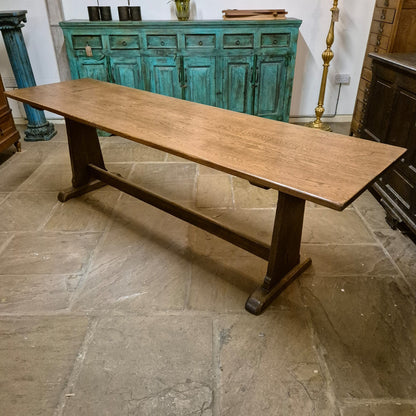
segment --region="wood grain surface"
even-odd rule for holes
[[[382,172],[401,156],[407,150],[401,148],[257,117],[186,101],[90,79],[81,79],[6,92],[9,97],[126,138],[234,175],[337,210],[342,210],[353,200]]]

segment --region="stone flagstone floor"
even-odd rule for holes
[[[390,229],[384,221],[384,211],[367,191],[342,214],[307,203],[302,251],[313,258],[313,266],[293,284],[258,318],[244,311],[245,298],[262,281],[267,263],[221,240],[108,187],[63,204],[57,201],[57,192],[69,186],[71,178],[64,125],[57,125],[59,134],[49,142],[22,143],[23,151],[12,156],[7,152],[0,154],[0,413],[5,416],[39,415],[52,416],[189,416],[193,415],[214,416],[416,416],[416,245],[399,231]],[[207,214],[269,242],[277,194],[251,186],[247,182],[116,137],[101,139],[107,168]]]

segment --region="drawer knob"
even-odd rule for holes
[[[127,46],[127,42],[125,41],[123,41],[122,44],[123,46]]]
[[[384,3],[385,7],[388,7],[389,5],[389,0],[385,0]]]
[[[404,163],[405,163],[405,158],[401,158],[401,162]]]
[[[277,43],[277,39],[274,39],[273,44],[276,45],[277,45],[278,41]]]
[[[235,43],[237,46],[240,45],[240,40],[237,40]]]
[[[386,11],[387,10],[383,9],[380,17],[383,21],[384,20],[386,19]]]
[[[160,46],[165,46],[165,42],[163,41],[162,40],[160,44],[162,45]]]
[[[203,42],[201,41],[199,41],[199,46],[203,46]]]
[[[374,53],[375,51],[377,53],[379,50],[376,46],[374,49]]]

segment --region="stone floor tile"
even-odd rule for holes
[[[233,207],[233,196],[231,184],[231,177],[228,175],[199,175],[197,182],[196,205],[199,208],[226,208]]]
[[[58,192],[71,186],[72,174],[71,169],[69,164],[42,164],[33,173],[18,189],[20,191],[53,191]]]
[[[263,281],[267,267],[267,262],[254,256],[240,257],[216,258],[200,256],[195,255],[192,260],[192,270],[191,283],[189,294],[188,307],[193,310],[205,310],[217,312],[243,312],[245,303],[248,297]]]
[[[191,285],[189,291],[188,308],[192,310],[209,311],[220,313],[245,313],[245,304],[250,294],[263,283],[267,268],[267,262],[253,255],[243,257],[212,257],[194,256],[192,260],[192,268]],[[297,284],[292,284],[270,305],[268,309],[291,309],[293,305],[297,307],[302,304]]]
[[[374,277],[359,276],[345,277],[319,277],[298,279],[305,304],[311,313],[313,327],[319,339],[324,358],[330,371],[336,396],[339,400],[352,398],[371,399],[389,398],[398,399],[416,399],[416,340],[414,333],[416,326],[416,307],[414,299],[401,281],[390,277],[381,278],[376,273]]]
[[[8,162],[0,166],[0,192],[10,192],[16,190],[20,186],[36,171],[39,166],[37,163],[24,163],[14,164],[9,161]]]
[[[41,192],[37,193],[27,192],[21,193],[12,193],[7,200],[0,204],[0,216],[1,220],[0,225],[0,230],[5,231],[34,231],[38,229],[47,221],[52,209],[58,202],[55,193],[51,193]]]
[[[346,210],[339,212],[329,209],[324,208],[316,209],[307,209],[305,211],[304,226],[302,236],[302,242],[307,243],[330,243],[339,244],[362,243],[375,243],[374,237],[373,237],[361,219],[354,210]]]
[[[388,229],[376,231],[375,234],[379,240],[393,259],[402,272],[408,279],[416,291],[416,245],[410,238],[403,234],[398,230],[394,230],[387,228]]]
[[[0,275],[0,313],[25,314],[36,314],[48,312],[53,312],[65,310],[69,307],[70,296],[79,282],[79,276],[54,274],[52,275],[25,275],[21,276],[11,275]]]
[[[80,290],[73,308],[79,310],[116,310],[126,312],[149,310],[175,310],[184,308],[187,289],[189,284],[190,268],[189,256],[187,252],[187,224],[169,215],[132,198],[121,201],[115,210],[114,222],[92,261],[89,275]]]
[[[130,180],[150,190],[167,198],[177,201],[193,201],[194,197],[196,170],[196,164],[192,163],[170,163],[166,164],[158,163],[139,163],[134,166],[133,172],[129,175]]]
[[[67,144],[60,143],[54,142],[22,142],[22,151],[15,154],[13,158],[12,163],[35,163],[39,165],[47,159],[53,154],[57,153],[62,146],[66,146],[66,154],[68,154]],[[67,161],[65,162],[69,163],[69,156],[67,156]]]
[[[199,209],[202,213],[225,225],[250,237],[264,242],[270,245],[275,213],[275,209],[235,209],[237,210],[227,209],[219,210]],[[232,255],[240,256],[246,254],[247,252],[207,232],[195,227],[189,227],[189,246],[193,252],[201,255],[208,256],[228,257]]]
[[[383,403],[379,404],[366,404],[353,406],[353,405],[343,408],[341,415],[344,416],[412,416],[416,415],[416,405],[398,403],[386,404]]]
[[[89,347],[78,379],[73,389],[74,396],[67,399],[63,415],[68,416],[123,415],[142,416],[195,415],[211,416],[213,400],[212,363],[212,322],[211,318],[195,317],[162,316],[144,318],[130,317],[101,319]]]
[[[65,387],[77,357],[80,348],[88,328],[88,317],[30,317],[26,318],[0,319],[0,393],[1,413],[8,416],[36,415],[53,416],[60,399],[61,393]]]
[[[47,274],[74,274],[84,272],[92,252],[102,234],[98,233],[73,233],[43,232],[30,232],[32,233],[17,234],[6,247],[3,251],[1,260],[0,275]]]
[[[374,245],[339,245],[303,244],[301,247],[301,253],[306,257],[312,257],[312,266],[307,269],[304,273],[310,275],[333,276],[361,275],[384,276],[390,276],[397,275],[398,271],[390,260],[384,253],[381,247]]]
[[[354,200],[353,206],[358,210],[370,227],[374,230],[390,228],[385,220],[386,212],[380,204],[369,191],[365,191],[355,202]]]
[[[339,414],[331,402],[331,398],[324,370],[321,366],[313,344],[312,334],[303,308],[297,310],[273,312],[269,311],[258,317],[248,315],[219,317],[215,324],[216,330],[214,334],[215,342],[219,349],[218,374],[219,414],[229,416],[252,415],[297,416],[335,416]]]
[[[102,152],[106,163],[111,162],[160,162],[166,160],[166,153],[141,144],[123,139],[123,143],[106,142],[105,140],[102,145]]]
[[[115,311],[127,313],[148,312],[156,310],[183,310],[185,306],[186,296],[189,284],[190,272],[190,265],[186,258],[170,250],[164,250],[157,244],[148,243],[134,250],[125,247],[114,253],[118,256],[113,262],[103,263],[98,258],[99,265],[94,261],[92,270],[81,287],[71,309],[78,311]]]
[[[0,192],[0,205],[9,195],[9,193],[6,193]]]
[[[115,188],[105,187],[98,190],[88,193],[77,198],[71,199],[63,203],[58,203],[44,229],[50,231],[103,231],[111,220],[112,211],[120,195],[118,191],[110,192]]]
[[[235,177],[232,178],[233,185],[235,208],[275,208],[277,203],[278,193],[277,191],[272,189],[266,190],[256,186],[252,185],[246,180]]]

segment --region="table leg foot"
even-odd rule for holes
[[[65,202],[70,199],[80,196],[86,193],[100,188],[107,185],[103,182],[98,180],[94,180],[94,181],[76,188],[72,187],[69,188],[58,193],[58,200],[61,202]]]
[[[255,315],[260,315],[271,302],[291,283],[305,270],[310,266],[312,262],[310,258],[308,258],[301,262],[290,270],[276,285],[269,290],[266,289],[262,286],[258,287],[248,299],[244,308],[249,312]]]

